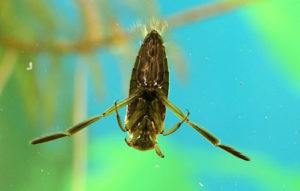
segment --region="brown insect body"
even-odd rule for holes
[[[128,145],[140,150],[144,150],[153,149],[156,143],[156,136],[161,133],[163,129],[166,110],[165,106],[159,98],[158,94],[158,90],[163,92],[164,96],[168,97],[169,79],[169,74],[167,60],[162,40],[159,34],[153,29],[146,37],[140,49],[132,72],[129,93],[129,97],[136,92],[140,92],[140,96],[128,104],[127,113],[125,123],[125,129],[128,130],[129,138],[127,141]]]
[[[116,114],[118,124],[121,130],[128,133],[128,139],[124,139],[128,145],[139,150],[145,150],[154,149],[158,156],[164,157],[157,143],[157,135],[167,136],[175,132],[181,127],[183,123],[187,124],[215,146],[243,160],[249,161],[250,159],[240,152],[229,146],[221,144],[220,140],[200,126],[192,122],[188,119],[189,113],[185,114],[175,105],[170,101],[168,100],[169,78],[169,74],[167,60],[162,38],[157,31],[152,30],[145,38],[143,43],[139,51],[132,73],[128,97],[118,103],[115,102],[114,106],[109,107],[106,111],[99,115],[88,119],[77,124],[61,133],[56,133],[35,139],[31,141],[31,144],[39,144],[70,136],[76,133],[94,123],[114,113]],[[172,112],[181,120],[165,132],[164,123],[166,111],[166,107],[172,111]],[[125,107],[127,106],[127,113],[124,128],[117,110]]]

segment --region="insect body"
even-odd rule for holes
[[[155,148],[157,153],[162,156],[156,142],[156,136],[163,132],[163,123],[165,118],[166,108],[165,106],[159,97],[159,91],[166,97],[168,96],[169,76],[167,61],[162,39],[156,31],[152,31],[145,39],[139,51],[132,73],[129,92],[129,97],[136,92],[140,92],[140,95],[128,105],[127,114],[126,116],[125,127],[129,134],[129,140],[125,139],[128,145],[140,150],[146,150]]]
[[[222,149],[243,160],[250,160],[248,157],[228,146],[221,144],[218,139],[211,134],[188,119],[189,113],[185,114],[176,106],[168,100],[169,78],[168,65],[162,38],[158,32],[153,29],[145,38],[143,43],[140,49],[134,66],[132,72],[128,97],[119,103],[115,102],[115,104],[99,116],[93,117],[74,126],[63,133],[59,133],[35,139],[30,143],[37,144],[47,142],[63,137],[70,136],[91,124],[111,114],[116,113],[117,122],[121,130],[128,133],[128,138],[125,138],[125,142],[130,146],[139,150],[147,150],[154,149],[159,157],[164,157],[157,143],[157,136],[161,134],[165,136],[173,133],[184,123],[186,123],[198,132],[214,145]],[[169,108],[181,121],[174,125],[173,127],[166,131],[164,128],[164,124],[166,108]],[[118,110],[128,105],[126,118],[124,127],[119,115]]]

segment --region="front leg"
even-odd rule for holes
[[[160,149],[158,145],[159,144],[156,144],[154,149],[155,149],[156,154],[160,157],[163,158],[164,158],[164,155]]]
[[[164,136],[170,135],[171,134],[178,130],[181,126],[182,124],[188,120],[188,117],[190,113],[188,111],[187,113],[184,119],[183,119],[179,122],[177,123],[171,128],[167,131],[165,131],[163,130],[161,134]]]

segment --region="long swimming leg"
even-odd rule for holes
[[[55,140],[61,138],[65,137],[70,136],[87,127],[91,124],[101,119],[110,115],[118,109],[125,107],[128,104],[138,96],[140,94],[134,94],[134,95],[125,99],[119,103],[114,105],[109,108],[104,112],[101,115],[93,117],[77,124],[72,127],[61,133],[57,133],[50,135],[38,138],[31,141],[31,144],[38,144],[46,142]]]
[[[203,136],[215,146],[220,148],[241,159],[248,161],[250,161],[250,158],[249,158],[240,152],[229,146],[221,144],[219,140],[213,135],[207,131],[203,128],[200,127],[187,119],[185,122],[194,129],[198,132]],[[163,94],[159,92],[159,96],[162,101],[179,119],[184,120],[185,116],[183,112],[176,106],[169,101]]]

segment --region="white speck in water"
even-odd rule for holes
[[[40,172],[43,173],[44,171],[44,169],[41,169]]]
[[[204,187],[204,185],[200,182],[198,182],[198,183],[200,187]]]
[[[33,69],[33,65],[31,61],[30,63],[29,61],[28,66],[26,69],[28,71]]]
[[[266,114],[264,117],[267,121],[269,118]]]

